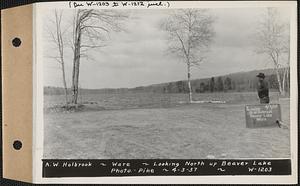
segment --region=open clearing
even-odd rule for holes
[[[44,125],[44,158],[49,158],[53,159],[57,158],[104,159],[128,159],[126,158],[135,159],[166,158],[170,159],[217,158],[290,158],[290,152],[289,129],[273,128],[262,128],[250,129],[246,128],[245,119],[245,104],[192,104],[188,105],[183,105],[166,108],[153,108],[114,110],[93,111],[70,113],[51,113],[45,114]],[[280,100],[283,122],[289,125],[289,99]]]

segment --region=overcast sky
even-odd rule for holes
[[[125,25],[127,32],[112,33],[110,42],[108,43],[107,47],[93,50],[88,53],[94,60],[81,59],[80,80],[80,87],[85,88],[107,88],[134,87],[173,81],[183,80],[187,78],[186,65],[181,59],[165,53],[168,46],[166,38],[166,33],[159,28],[159,21],[169,13],[169,10],[148,10],[132,10],[130,18]],[[200,67],[192,69],[192,79],[209,77],[227,74],[237,72],[268,68],[272,67],[272,63],[265,57],[261,55],[257,55],[254,51],[253,41],[252,37],[260,15],[267,9],[261,8],[237,8],[235,9],[211,9],[211,14],[217,17],[214,26],[216,35],[212,44],[206,60]],[[59,64],[51,59],[44,57],[44,86],[57,86],[62,87],[61,72],[59,68]],[[49,9],[49,12],[45,13],[44,19],[47,24],[44,28],[44,56],[48,55],[50,51],[55,53],[55,48],[51,47],[47,39],[47,30],[54,27],[47,20],[53,15],[53,11]],[[66,48],[66,71],[68,88],[71,84],[72,68],[72,55]],[[280,13],[286,22],[289,18],[289,11],[281,8]],[[70,12],[64,12],[65,20],[69,19],[71,14]],[[65,26],[68,26],[67,20]]]

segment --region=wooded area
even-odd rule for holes
[[[266,79],[269,84],[270,91],[279,91],[279,87],[276,74],[273,69],[264,69],[266,70],[243,72],[214,77],[208,78],[190,80],[193,88],[192,91],[195,93],[223,92],[247,92],[256,91],[257,80],[256,75],[260,72],[266,73]],[[182,81],[177,81],[165,83],[146,86],[142,86],[133,88],[99,89],[80,89],[78,93],[83,94],[108,93],[121,93],[132,92],[167,93],[188,93],[189,91],[188,84],[186,80],[180,80]],[[64,93],[63,88],[55,87],[45,87],[44,91],[45,95],[63,95]],[[288,97],[290,89],[289,79],[286,79],[285,86],[287,93]],[[284,69],[281,69],[282,73],[284,73]]]

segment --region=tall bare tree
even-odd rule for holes
[[[168,33],[169,49],[170,52],[180,57],[186,63],[187,67],[187,74],[189,94],[189,102],[192,103],[192,89],[190,80],[191,76],[191,67],[200,64],[205,58],[205,54],[214,36],[214,31],[213,26],[214,18],[209,14],[208,10],[204,9],[178,9],[173,12],[162,24],[162,28]]]
[[[51,41],[55,44],[55,48],[57,48],[58,55],[56,56],[47,56],[54,59],[60,64],[60,65],[62,72],[62,80],[64,88],[65,97],[65,101],[67,105],[68,103],[68,92],[66,80],[65,66],[64,53],[64,41],[63,37],[66,30],[62,31],[62,25],[61,27],[63,13],[60,11],[55,10],[54,12],[55,18],[54,20],[49,20],[55,25],[54,29],[48,29],[48,33],[49,31]]]
[[[280,15],[276,8],[267,8],[265,15],[261,16],[261,21],[257,29],[256,38],[257,45],[256,52],[260,54],[266,54],[272,62],[276,73],[280,93],[283,95],[285,94],[285,84],[284,84],[289,64],[289,35],[288,33],[289,29],[288,24],[284,23],[280,18]],[[285,68],[284,73],[280,73],[281,68]],[[285,59],[285,64],[284,62]]]
[[[87,52],[92,49],[103,47],[105,46],[105,42],[109,37],[109,33],[112,31],[122,31],[121,23],[128,17],[125,12],[108,10],[83,9],[79,9],[74,11],[73,28],[73,32],[72,34],[73,38],[72,43],[72,47],[74,54],[73,59],[72,88],[72,104],[77,105],[78,95],[79,72],[80,70],[80,59],[83,57],[88,57]]]

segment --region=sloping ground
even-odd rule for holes
[[[290,133],[288,129],[274,128],[264,128],[250,129],[246,128],[245,120],[244,105],[240,104],[192,104],[190,105],[183,105],[171,108],[142,109],[99,111],[93,111],[87,112],[46,114],[44,125],[45,133],[44,158],[137,158],[178,158],[183,159],[202,158],[287,158],[290,156],[289,139]],[[280,101],[283,121],[289,125],[289,100]]]

